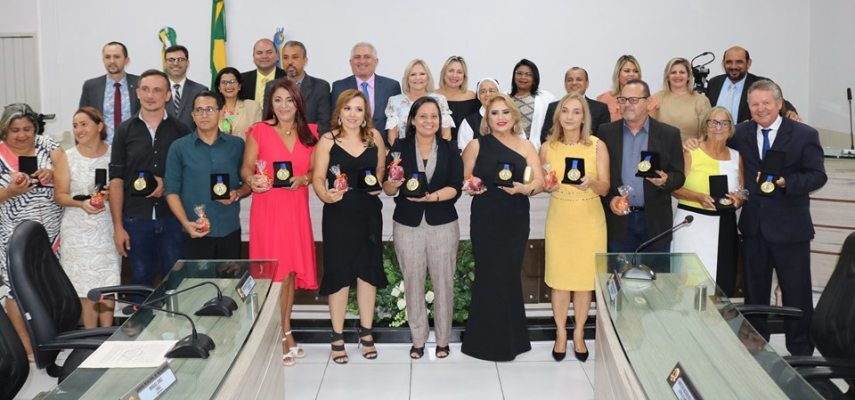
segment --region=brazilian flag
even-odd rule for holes
[[[216,91],[216,77],[221,68],[227,67],[225,43],[227,39],[226,33],[225,10],[225,0],[213,0],[211,31],[211,48],[210,52],[211,82],[211,86],[212,90]]]

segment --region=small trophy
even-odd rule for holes
[[[210,222],[207,217],[205,213],[206,209],[204,204],[200,205],[194,206],[194,211],[198,218],[195,222],[199,227],[195,229],[199,233],[204,233],[209,231],[211,226],[210,227]]]
[[[557,172],[551,169],[551,165],[548,163],[544,163],[542,166],[545,171],[544,180],[546,190],[550,190],[558,185]]]
[[[641,151],[641,159],[638,165],[636,175],[638,177],[643,177],[658,178],[659,176],[656,171],[661,170],[660,155],[658,152]]]
[[[277,188],[286,187],[290,187],[291,185],[290,179],[294,176],[293,170],[293,166],[291,161],[276,161],[272,163],[274,172],[273,177],[272,187]]]
[[[400,193],[405,197],[424,197],[427,189],[427,181],[424,172],[414,172],[406,175],[405,183]]]
[[[580,158],[565,157],[565,174],[562,183],[577,185],[582,184],[581,180],[585,175],[585,160]]]
[[[497,164],[496,171],[493,182],[495,186],[513,187],[515,166],[513,163],[498,162]]]
[[[628,196],[633,189],[633,188],[627,185],[624,185],[617,188],[620,196],[615,206],[623,215],[628,215],[630,212],[630,207],[628,199]]]
[[[211,200],[224,200],[230,198],[229,189],[229,174],[216,173],[212,173],[210,177],[211,191]]]
[[[396,182],[402,180],[404,176],[404,169],[399,165],[401,161],[401,156],[400,152],[391,152],[392,160],[389,166],[389,179]]]
[[[336,190],[343,192],[347,191],[349,188],[348,183],[348,179],[347,174],[341,172],[340,165],[335,165],[329,168],[330,172],[336,177],[333,186]]]

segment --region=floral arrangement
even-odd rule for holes
[[[407,324],[405,289],[402,272],[399,266],[393,244],[390,242],[386,242],[383,249],[383,265],[389,284],[385,289],[378,289],[376,298],[374,319],[376,323],[387,324],[391,327],[399,327]],[[475,277],[474,270],[475,265],[470,241],[462,241],[459,246],[454,281],[453,320],[455,324],[462,324],[467,321],[472,287]],[[424,301],[428,304],[429,317],[434,317],[434,295],[432,282],[431,283],[429,273],[426,280],[425,295]],[[358,316],[358,306],[356,300],[356,290],[352,287],[348,303],[348,312]]]

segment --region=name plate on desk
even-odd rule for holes
[[[155,400],[168,390],[177,380],[176,376],[170,367],[168,362],[164,362],[161,366],[156,369],[153,373],[121,398],[121,400]]]
[[[694,385],[679,362],[678,362],[667,379],[667,381],[678,400],[702,400],[702,397],[698,393]]]
[[[241,300],[245,300],[251,293],[256,284],[253,278],[249,274],[248,270],[239,281],[235,289]]]

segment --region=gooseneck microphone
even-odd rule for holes
[[[847,97],[849,105],[850,123],[850,149],[849,154],[855,154],[855,131],[853,131],[853,124],[852,105],[852,101],[853,97],[851,88],[847,88]]]
[[[688,215],[683,221],[671,228],[663,232],[643,243],[635,250],[630,262],[624,268],[621,275],[622,278],[645,280],[655,280],[656,276],[655,272],[645,265],[637,262],[638,253],[663,237],[683,227],[691,224],[694,218],[692,215]]]
[[[202,333],[197,332],[195,324],[192,319],[186,314],[179,312],[162,309],[145,304],[141,304],[112,297],[106,297],[102,291],[96,288],[89,291],[87,295],[87,300],[95,302],[108,300],[131,305],[135,311],[140,308],[182,316],[188,320],[191,325],[192,333],[178,341],[172,349],[166,353],[165,357],[170,358],[200,358],[204,359],[208,358],[210,350],[215,349],[215,343],[209,336]]]
[[[213,299],[208,301],[194,314],[198,316],[221,316],[230,317],[234,311],[238,309],[238,305],[234,299],[228,296],[224,296],[219,287],[214,282],[206,281],[166,295],[158,298],[146,301],[144,304],[149,305],[160,302],[178,294],[206,285],[212,285],[217,291],[217,296]]]

